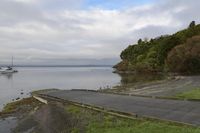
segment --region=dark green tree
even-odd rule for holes
[[[179,47],[170,54],[169,54],[175,47],[180,46],[183,44],[185,44],[188,39],[198,35],[200,35],[200,25],[196,25],[194,20],[192,21],[187,29],[182,30],[172,35],[165,35],[158,37],[152,39],[148,41],[148,39],[139,39],[137,43],[138,44],[130,45],[124,50],[123,50],[120,56],[122,60],[122,62],[117,65],[116,66],[117,69],[126,71],[127,70],[131,71],[132,70],[137,70],[137,69],[141,71],[145,69],[147,70],[160,71],[165,70],[169,70],[164,68],[170,67],[170,69],[175,68],[175,72],[179,70],[180,71],[193,68],[194,71],[195,69],[199,67],[200,68],[199,62],[200,54],[198,57],[186,58],[185,54],[189,52],[189,50],[196,50],[200,49],[200,47],[197,47],[199,44],[191,49],[184,50],[180,49],[185,47]],[[187,45],[188,48],[191,44],[192,47],[196,40],[196,39],[192,39],[190,45]],[[179,60],[183,61],[182,64],[183,62],[182,68],[177,68],[181,65],[177,65],[177,64],[181,64]],[[194,51],[190,53],[197,53]],[[168,62],[167,64],[167,60],[168,58]],[[182,51],[183,53],[180,52]]]
[[[194,28],[196,25],[196,23],[197,22],[193,21],[189,24],[189,28]]]
[[[142,43],[142,39],[139,39],[138,42],[138,44],[141,44]]]

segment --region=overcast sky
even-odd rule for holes
[[[119,61],[120,52],[129,45],[135,43],[140,38],[146,38],[156,37],[162,34],[170,34],[176,31],[187,27],[190,22],[194,19],[198,24],[200,21],[200,1],[198,0],[0,0],[0,64],[9,63],[13,54],[16,64],[61,64],[65,65],[76,64],[113,64]]]

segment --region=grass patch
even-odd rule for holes
[[[16,111],[24,107],[25,108],[30,107],[28,108],[33,108],[38,105],[40,104],[42,103],[40,103],[35,99],[31,97],[27,98],[25,98],[21,100],[10,103],[7,104],[4,108],[2,112],[0,112],[0,115],[7,114],[15,113]]]
[[[200,128],[198,128],[187,126],[172,123],[153,120],[141,119],[132,120],[130,119],[121,118],[104,113],[98,112],[83,108],[71,105],[67,106],[66,111],[70,112],[73,115],[77,116],[78,120],[79,118],[79,124],[80,122],[83,128],[84,126],[84,132],[89,133],[200,133]],[[71,132],[76,133],[80,132],[79,128],[76,128]]]
[[[119,118],[117,118],[113,116],[104,116],[103,121],[99,122],[99,121],[92,122],[91,121],[87,127],[87,133],[199,133],[200,131],[200,129],[199,128],[195,128],[184,126],[178,126],[171,124],[163,122],[157,122],[141,120],[131,120]]]
[[[66,111],[71,113],[75,115],[79,115],[81,113],[81,109],[77,107],[72,105],[68,105],[66,109]]]
[[[177,98],[184,99],[191,99],[200,100],[200,88],[196,89],[189,91],[181,93],[176,95]]]

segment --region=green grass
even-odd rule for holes
[[[72,105],[68,105],[66,109],[66,111],[71,113],[75,115],[79,115],[81,113],[81,109],[77,107]]]
[[[190,91],[184,92],[176,95],[177,98],[186,99],[195,99],[200,100],[200,88],[196,89],[194,89]]]
[[[163,122],[157,122],[142,120],[132,120],[122,119],[114,117],[109,116],[105,116],[102,122],[97,121],[95,122],[90,122],[88,126],[87,127],[87,133],[200,133],[200,129],[196,128],[197,129],[193,128],[184,126],[178,126],[171,124]]]
[[[2,112],[0,112],[0,115],[2,113],[3,114],[7,114],[16,112],[19,107],[21,107],[29,105],[35,106],[33,105],[39,105],[40,103],[35,99],[31,97],[29,98],[25,98],[21,100],[9,103],[5,106]]]
[[[82,120],[81,123],[84,123],[84,129],[86,133],[200,133],[200,128],[198,128],[187,126],[182,125],[168,122],[154,120],[140,119],[133,120],[129,119],[121,118],[103,113],[98,112],[71,105],[67,107],[66,111],[70,112],[73,115],[78,116],[76,117],[80,119],[78,120]],[[76,133],[80,132],[78,128],[76,128],[71,132]]]

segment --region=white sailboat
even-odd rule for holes
[[[18,72],[17,70],[13,69],[13,58],[12,56],[12,61],[11,66],[4,67],[0,67],[0,73],[3,74],[15,73]]]

